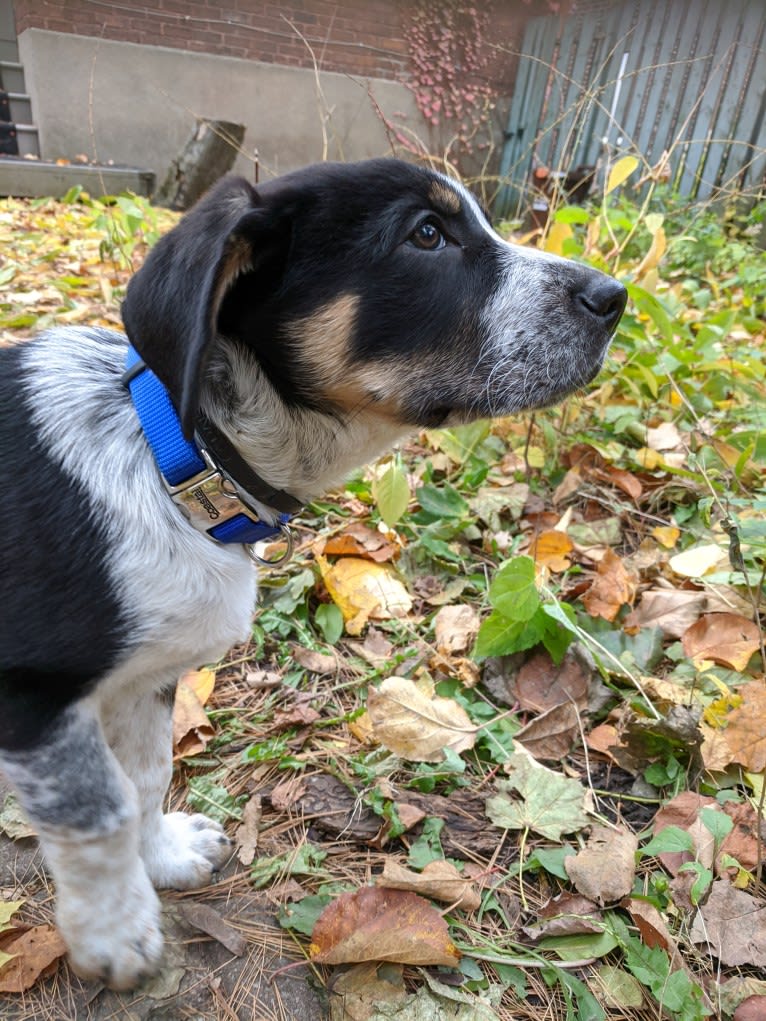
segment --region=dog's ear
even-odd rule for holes
[[[121,311],[128,338],[144,360],[166,386],[178,412],[185,436],[192,437],[198,410],[201,380],[216,332],[218,314],[225,295],[240,274],[255,271],[280,251],[283,259],[290,233],[279,211],[262,203],[256,190],[240,177],[224,178],[186,214],[178,225],[158,242],[129,284]]]

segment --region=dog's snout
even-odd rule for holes
[[[616,325],[623,313],[627,302],[627,292],[623,285],[612,278],[599,273],[598,275],[589,276],[575,297],[586,311],[591,315],[601,321],[607,328],[612,329]]]

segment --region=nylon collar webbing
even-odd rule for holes
[[[160,472],[173,499],[184,508],[193,525],[219,543],[251,544],[279,535],[289,520],[290,514],[280,513],[276,524],[261,521],[255,511],[234,490],[234,480],[209,451],[184,437],[179,418],[166,388],[133,347],[129,345],[124,380],[129,391],[141,425]]]

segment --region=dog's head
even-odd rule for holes
[[[122,314],[132,343],[169,389],[188,436],[193,432],[208,361],[219,337],[240,346],[244,357],[256,360],[284,402],[344,417],[365,408],[399,427],[449,424],[550,404],[594,378],[625,304],[625,289],[610,277],[576,263],[504,242],[493,230],[474,198],[459,184],[435,172],[390,158],[355,163],[315,165],[254,188],[241,178],[224,178],[157,244],[129,286]]]

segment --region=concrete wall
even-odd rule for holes
[[[17,40],[44,159],[71,158],[77,155],[154,170],[161,182],[170,163],[193,130],[196,117],[221,119],[246,124],[244,151],[234,168],[252,179],[252,151],[258,149],[262,178],[322,159],[357,159],[390,153],[386,132],[367,95],[367,85],[386,115],[406,113],[408,123],[424,138],[428,133],[409,90],[398,82],[380,79],[355,79],[339,73],[321,72],[318,79],[325,101],[319,99],[314,70],[157,46],[150,46],[28,27]],[[321,127],[324,118],[327,137],[326,148]]]

